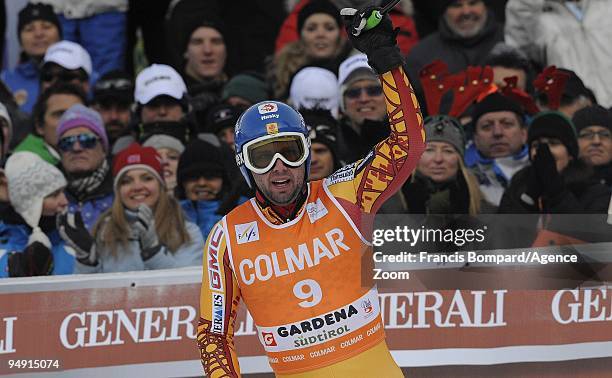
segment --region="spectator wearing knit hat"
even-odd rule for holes
[[[296,73],[291,82],[288,101],[294,108],[299,109],[301,108],[306,109],[321,108],[329,110],[336,119],[338,116],[339,105],[338,86],[336,75],[332,72],[324,68],[311,66],[303,68]]]
[[[96,111],[77,103],[70,108],[61,116],[57,130],[58,146],[61,157],[61,163],[68,181],[66,192],[70,204],[69,211],[73,213],[80,212],[87,228],[91,229],[101,214],[109,208],[113,200],[112,177],[109,164],[106,158],[109,148],[109,143],[102,119]]]
[[[573,214],[606,213],[610,196],[609,189],[595,180],[592,170],[578,158],[578,143],[575,130],[571,120],[559,112],[548,111],[540,113],[534,118],[529,127],[528,142],[531,165],[518,172],[513,178],[501,201],[499,212],[516,214],[523,213],[568,213]]]
[[[157,134],[148,138],[143,144],[144,147],[153,147],[161,157],[163,177],[164,181],[165,181],[167,193],[172,196],[177,183],[177,171],[179,159],[185,148],[181,141],[171,136],[162,134]]]
[[[528,164],[528,151],[525,143],[527,139],[527,130],[524,119],[524,112],[519,104],[498,92],[489,95],[475,105],[472,114],[473,136],[473,142],[466,150],[464,161],[476,176],[480,185],[480,189],[486,201],[492,206],[497,207],[503,194],[514,174],[523,168]]]
[[[69,83],[80,87],[85,93],[89,93],[90,87],[90,80],[94,82],[97,78],[97,74],[93,71],[91,58],[88,52],[80,45],[74,42],[63,40],[52,45],[48,48],[43,59],[40,78],[40,87],[42,91],[58,82]]]
[[[481,194],[476,179],[465,166],[463,162],[465,147],[465,139],[463,127],[457,119],[444,115],[429,117],[425,120],[426,148],[418,163],[416,171],[412,178],[405,183],[401,190],[406,204],[405,212],[420,214],[466,214],[475,215],[481,212]]]
[[[56,229],[55,217],[65,209],[68,203],[63,191],[67,181],[59,170],[31,152],[17,152],[8,159],[6,166],[6,173],[11,206],[4,209],[0,226],[1,239],[0,244],[0,277],[34,276],[56,274],[72,274],[74,265],[74,255],[68,252]]]
[[[18,15],[17,36],[23,51],[20,64],[11,70],[4,70],[0,75],[0,79],[8,86],[21,110],[27,113],[31,112],[39,93],[40,62],[49,46],[59,41],[62,35],[61,25],[51,6],[38,3],[30,3],[21,9]]]
[[[529,125],[528,143],[531,164],[515,174],[501,201],[498,212],[508,214],[525,214],[518,220],[504,226],[504,234],[507,239],[504,248],[531,246],[534,241],[546,237],[546,244],[564,243],[561,235],[584,241],[600,241],[609,239],[610,230],[604,219],[610,198],[610,189],[596,180],[590,167],[578,158],[578,144],[573,124],[563,113],[552,111],[540,112]],[[542,227],[545,231],[539,232]]]
[[[231,105],[244,108],[245,109],[254,104],[270,98],[270,90],[267,83],[261,75],[255,72],[243,72],[232,77],[225,85],[222,91],[221,100]]]
[[[37,154],[46,161],[54,165],[58,164],[60,160],[60,156],[57,147],[57,129],[60,117],[67,109],[76,104],[84,104],[86,100],[84,92],[78,87],[74,85],[65,83],[57,83],[42,92],[37,101],[32,114],[33,118],[34,128],[33,132],[29,134],[15,147],[14,151],[30,151]]]
[[[76,273],[116,272],[171,268],[201,264],[204,241],[197,226],[190,222],[185,221],[178,202],[166,194],[160,157],[152,147],[143,147],[135,143],[117,155],[113,163],[113,170],[115,199],[111,208],[103,214],[93,231],[92,237],[86,229],[77,213],[73,223],[68,216],[60,218],[60,229],[64,238],[77,252]]]
[[[187,26],[183,36],[182,49],[183,62],[181,72],[189,93],[194,115],[200,124],[204,122],[208,109],[219,101],[223,87],[229,78],[225,72],[225,68],[227,57],[227,49],[224,38],[224,24],[219,20],[205,20],[194,22],[186,22]]]
[[[241,108],[224,103],[221,103],[209,109],[206,121],[206,131],[215,134],[219,140],[227,145],[233,150],[235,149],[235,143],[234,139],[235,135],[235,126],[242,112]]]
[[[214,224],[237,205],[248,199],[240,196],[238,187],[232,184],[228,171],[227,163],[221,150],[215,146],[202,140],[197,139],[188,144],[179,161],[177,177],[178,184],[175,190],[176,198],[180,200],[181,205],[188,219],[197,224],[202,232],[203,237],[207,237]]]
[[[606,109],[598,105],[588,107],[577,111],[574,115],[573,120],[578,136],[579,156],[587,165],[592,166],[595,171],[595,176],[603,183],[612,188],[612,111]]]
[[[312,181],[323,179],[327,177],[337,170],[341,168],[342,165],[338,157],[338,148],[337,144],[338,140],[337,133],[338,123],[329,110],[321,108],[307,109],[300,108],[299,110],[309,131],[309,135],[311,142],[311,163],[310,167],[309,180]]]

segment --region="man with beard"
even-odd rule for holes
[[[95,111],[80,104],[76,104],[69,108],[60,119],[57,131],[57,147],[60,152],[62,166],[68,182],[65,193],[69,203],[69,212],[80,212],[85,225],[90,231],[101,214],[111,206],[113,201],[113,177],[106,158],[109,147],[109,143],[101,116]]]
[[[504,38],[503,27],[498,23],[482,0],[447,0],[444,12],[440,17],[438,31],[421,40],[411,51],[406,60],[408,73],[419,99],[423,98],[419,80],[419,71],[425,66],[437,59],[441,60],[448,65],[449,72],[454,73],[464,70],[470,65],[474,66],[483,64],[489,53],[498,42],[503,42]],[[443,103],[442,109],[449,105]]]
[[[93,94],[93,102],[92,107],[99,112],[104,122],[105,129],[109,139],[111,150],[115,152],[115,143],[119,138],[130,134],[130,108],[133,102],[133,97],[134,85],[130,76],[126,73],[117,69],[104,75],[95,83]],[[117,148],[121,150],[128,145],[121,146],[118,143]]]

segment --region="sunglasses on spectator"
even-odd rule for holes
[[[61,138],[58,143],[58,147],[62,152],[66,152],[73,151],[75,143],[78,141],[79,145],[84,149],[93,149],[96,145],[100,138],[92,134],[79,134],[77,135],[69,136]]]
[[[579,134],[579,138],[585,139],[592,140],[596,137],[594,136],[599,136],[600,139],[611,139],[612,135],[610,131],[608,130],[602,130],[598,131],[584,131]]]
[[[108,79],[110,80],[98,81],[95,85],[95,91],[113,90],[117,90],[121,91],[126,90],[133,90],[133,86],[131,81],[127,79]]]
[[[62,71],[58,72],[43,72],[41,75],[41,80],[44,82],[51,82],[56,80],[62,82],[70,82],[76,80],[83,81],[87,81],[86,75],[80,72]]]
[[[363,90],[364,91],[370,96],[373,97],[378,96],[382,94],[382,86],[376,85],[371,85],[373,86],[369,86],[349,89],[344,92],[344,95],[348,98],[352,99],[356,99],[360,97]]]

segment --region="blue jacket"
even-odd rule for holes
[[[33,60],[29,60],[17,66],[12,70],[3,70],[0,74],[0,79],[6,84],[13,94],[17,103],[20,105],[20,109],[28,114],[32,112],[33,107],[38,97],[39,91],[39,82],[40,70],[37,64]]]
[[[216,213],[220,206],[222,201],[218,200],[204,201],[181,200],[180,203],[188,220],[198,225],[203,237],[205,240],[215,224],[224,216]],[[236,205],[238,205],[248,200],[246,197],[240,197]]]
[[[8,277],[8,257],[11,252],[21,252],[26,248],[31,229],[27,225],[21,224],[8,224],[0,221],[0,278]],[[53,256],[53,275],[68,274],[72,274],[74,269],[75,261],[74,253],[68,252],[64,241],[61,238],[56,230],[47,234],[51,242],[52,246],[51,252]]]

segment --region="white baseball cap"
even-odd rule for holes
[[[134,96],[136,101],[143,105],[148,103],[156,97],[163,95],[167,95],[180,101],[187,92],[186,86],[183,80],[176,70],[167,65],[161,64],[153,64],[140,72],[136,79]]]
[[[310,109],[317,107],[330,110],[336,118],[338,114],[339,99],[338,92],[338,84],[336,76],[334,73],[326,69],[318,67],[307,67],[300,70],[294,77],[291,83],[289,99],[295,108],[302,108]]]
[[[373,69],[369,66],[367,56],[364,54],[357,54],[351,56],[345,60],[340,64],[339,69],[338,82],[341,86],[349,84],[348,79],[353,79],[348,77],[359,69],[365,73],[369,73],[368,70],[371,72],[371,76],[377,79],[377,76]]]
[[[49,62],[55,63],[67,69],[72,70],[81,68],[85,70],[88,75],[92,75],[92,61],[88,52],[80,45],[74,42],[64,40],[50,45],[46,52],[43,60],[43,64]]]

